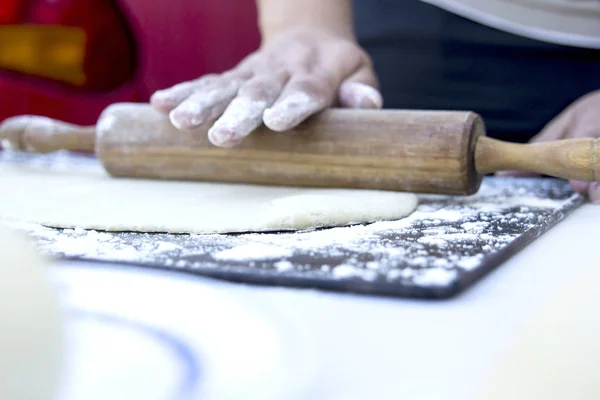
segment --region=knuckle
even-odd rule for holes
[[[343,54],[345,57],[358,58],[362,57],[365,53],[361,48],[354,43],[346,41],[344,41],[337,45],[337,54],[339,55]]]
[[[293,85],[294,89],[304,92],[319,102],[328,102],[332,97],[335,90],[330,78],[324,73],[317,73],[302,75],[295,78]]]
[[[250,80],[244,83],[240,89],[240,95],[246,96],[257,99],[272,99],[277,96],[280,91],[282,86],[281,82],[276,79],[265,77],[258,77]]]
[[[227,71],[221,74],[217,79],[220,81],[237,81],[250,79],[252,75],[252,70],[249,68],[243,68],[237,67]]]
[[[361,58],[360,63],[365,67],[370,69],[374,69],[374,64],[373,60],[370,55],[365,52],[366,51],[361,50],[362,54],[361,53]]]
[[[240,95],[249,97],[255,99],[265,99],[274,97],[273,91],[274,92],[273,88],[268,85],[261,82],[252,82],[243,86],[240,91]]]
[[[208,82],[213,81],[218,78],[219,78],[220,75],[218,74],[212,73],[201,76],[193,82],[199,83],[204,82]]]
[[[331,84],[327,74],[322,71],[316,71],[311,74],[306,74],[297,76],[294,80],[294,85],[304,90],[312,93],[313,92],[319,94],[325,93],[331,90]]]
[[[163,92],[173,94],[181,93],[185,92],[189,92],[194,89],[194,88],[197,84],[198,80],[194,80],[192,81],[188,81],[182,82],[170,87],[163,90]]]
[[[209,74],[201,77],[192,82],[191,86],[190,84],[192,90],[195,91],[201,90],[211,86],[217,83],[221,77],[220,75],[216,74]]]

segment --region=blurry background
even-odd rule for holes
[[[255,0],[0,0],[0,121],[8,117],[21,114],[42,115],[78,124],[94,124],[101,111],[111,103],[127,101],[147,101],[154,91],[207,73],[224,71],[232,67],[246,55],[257,48],[260,40],[256,22]]]

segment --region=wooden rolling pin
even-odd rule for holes
[[[110,106],[102,113],[95,127],[81,127],[38,117],[7,119],[0,127],[0,137],[4,144],[24,151],[47,152],[59,150],[93,151],[109,174],[118,177],[215,181],[278,185],[355,188],[461,195],[470,195],[478,190],[483,175],[501,170],[524,170],[567,179],[597,182],[600,156],[598,139],[576,139],[528,145],[506,143],[486,137],[484,123],[481,117],[472,112],[359,110],[331,109],[314,116],[292,131],[285,133],[273,132],[262,126],[233,149],[218,148],[209,142],[207,134],[210,123],[192,131],[177,131],[166,117],[146,104],[119,103]]]

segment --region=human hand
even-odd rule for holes
[[[531,143],[552,141],[564,139],[583,138],[596,138],[600,137],[600,90],[589,93],[573,103],[560,114],[548,123],[540,133],[530,140]],[[600,184],[597,182],[591,182],[569,181],[575,191],[588,196],[591,202],[600,204]],[[506,171],[498,174],[504,176],[533,176],[535,175],[527,172]]]
[[[179,130],[188,130],[217,119],[208,132],[210,142],[221,147],[233,147],[263,123],[273,131],[285,131],[293,128],[310,116],[330,106],[337,106],[349,108],[381,108],[382,98],[377,88],[377,81],[370,58],[352,39],[313,29],[301,29],[283,33],[263,44],[259,50],[250,55],[233,69],[222,74],[209,75],[156,92],[151,99],[151,103],[156,109],[169,114],[170,121]]]

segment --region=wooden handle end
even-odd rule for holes
[[[95,138],[95,127],[83,127],[51,119],[46,117],[40,116],[23,115],[6,119],[0,125],[0,142],[3,148],[21,151],[37,153],[46,153],[61,150],[92,152],[94,151]]]
[[[478,172],[482,174],[486,174],[504,170],[515,170],[532,172],[565,179],[592,182],[600,182],[600,139],[585,138],[560,140],[556,141],[525,144],[508,143],[482,136],[477,142],[475,150],[475,165]]]

